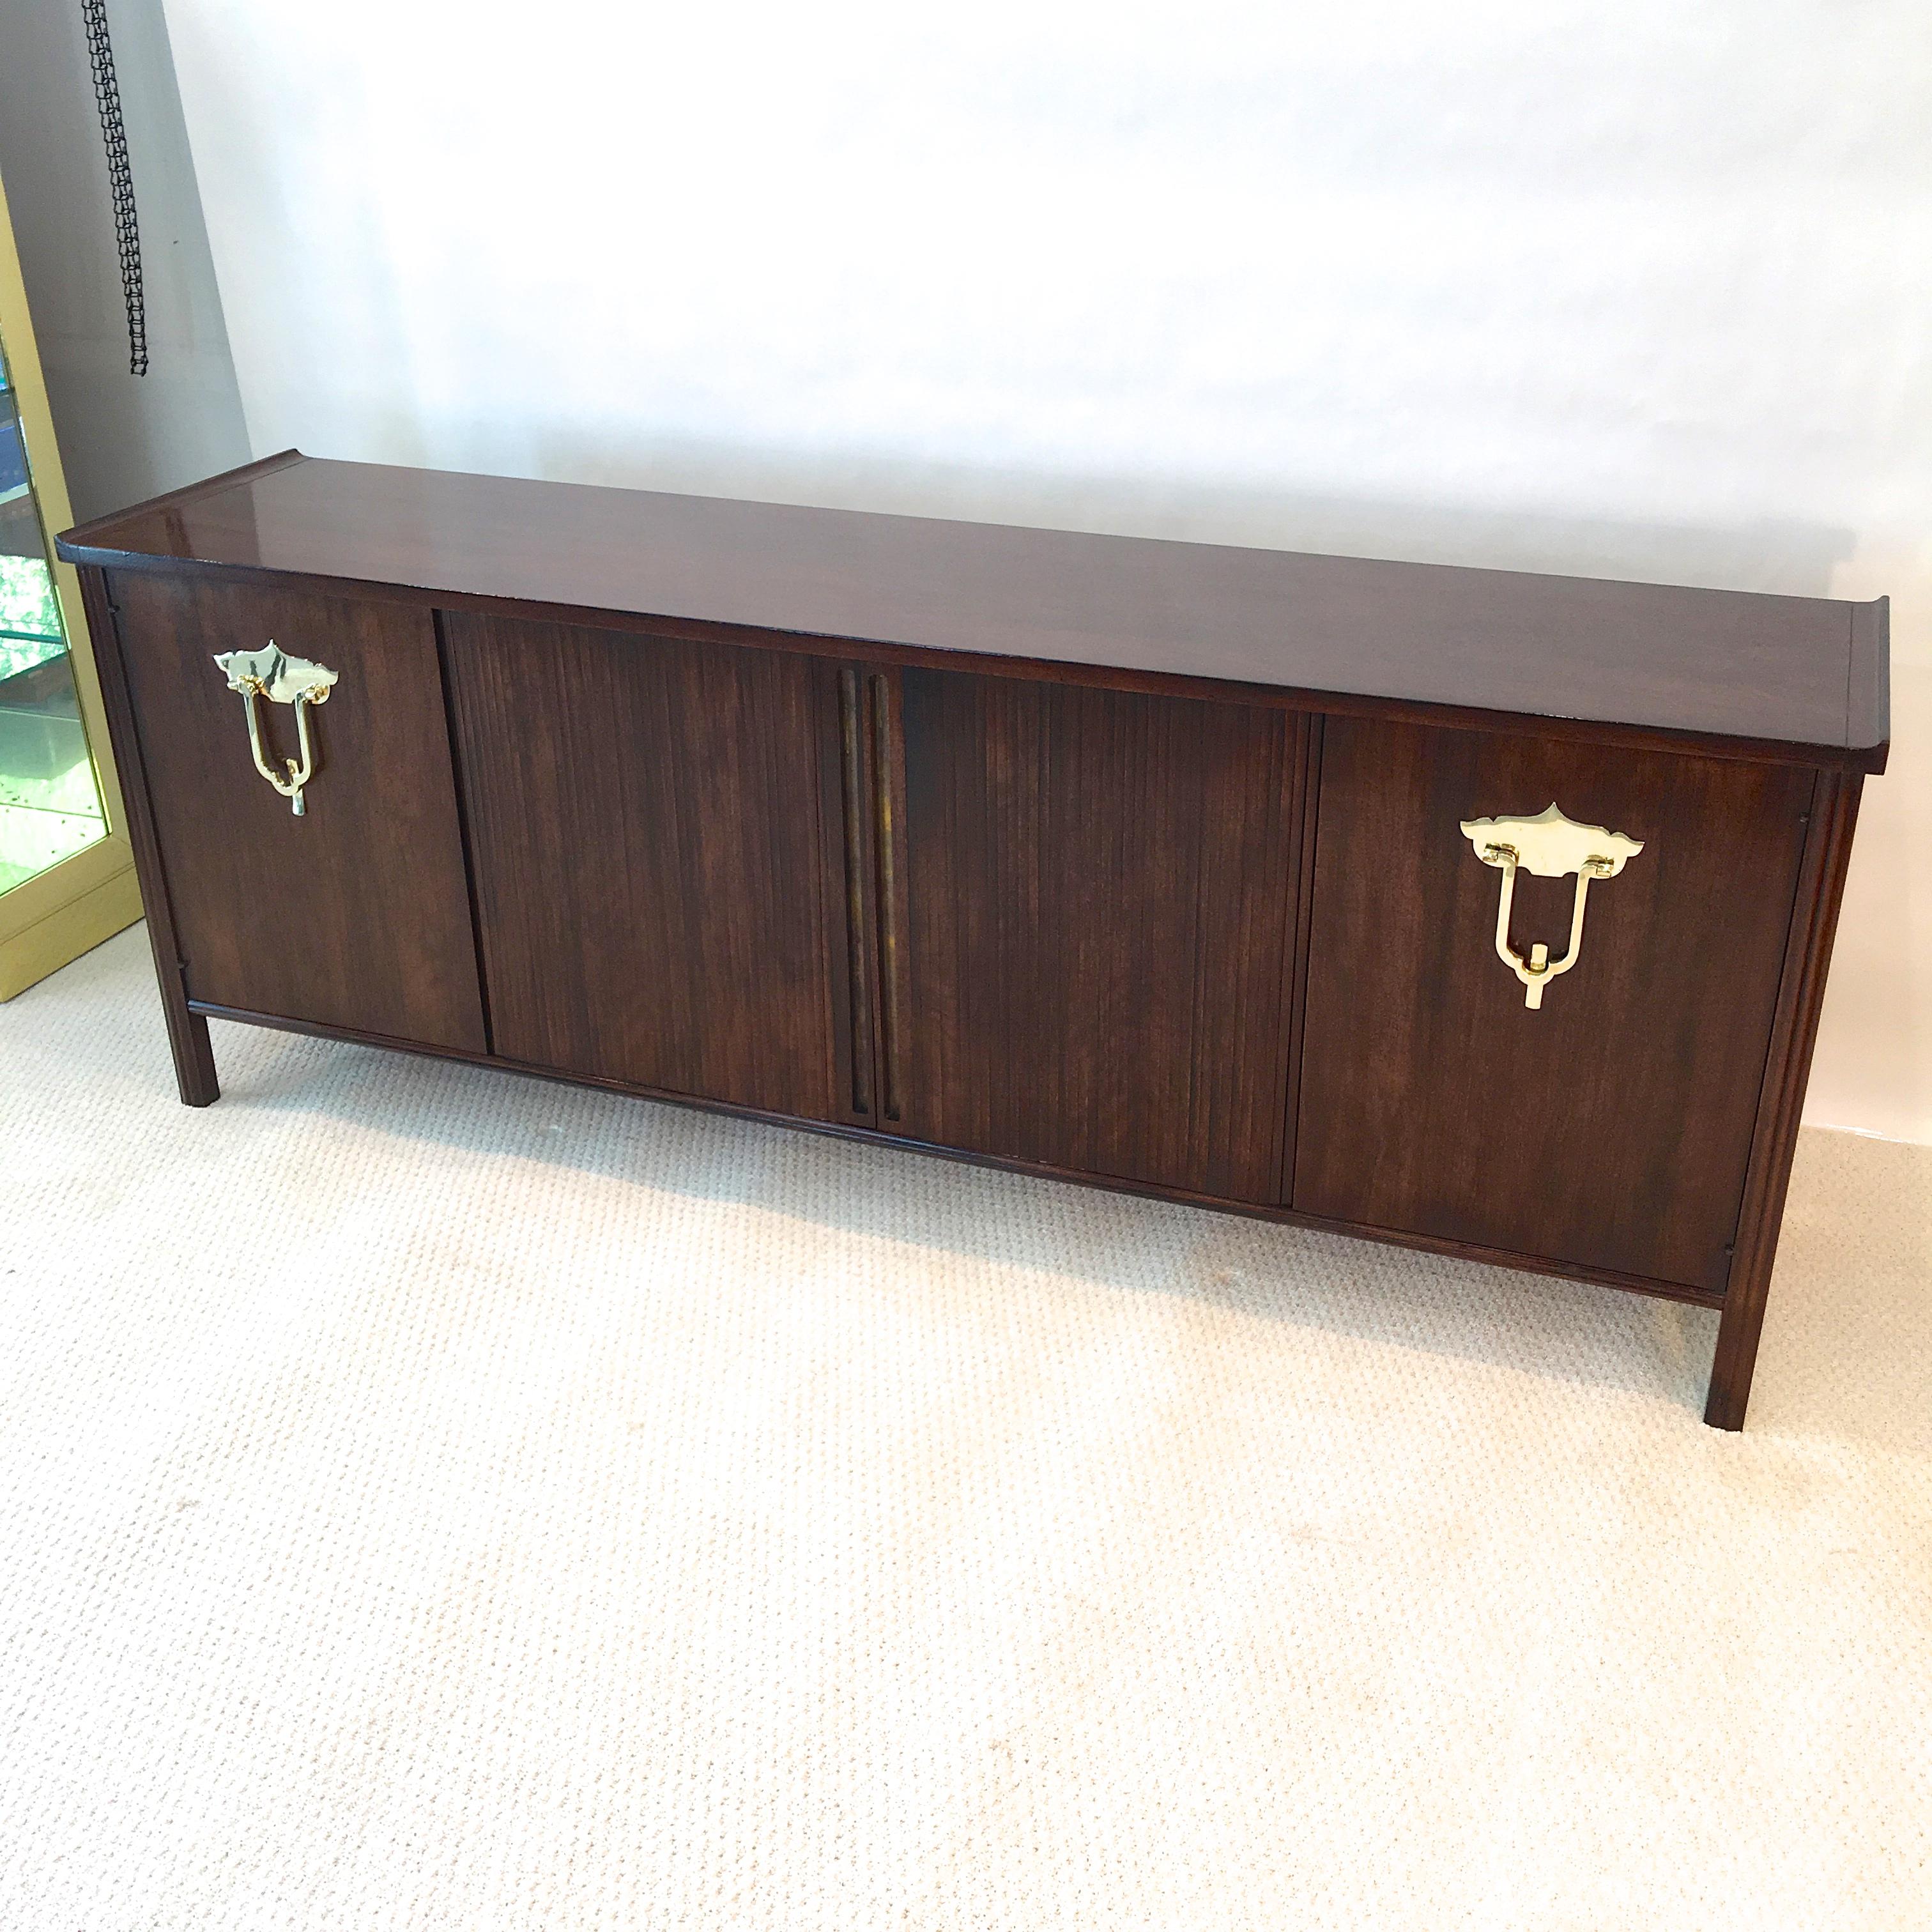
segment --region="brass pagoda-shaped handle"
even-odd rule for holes
[[[1525,987],[1526,1008],[1539,1010],[1549,981],[1575,967],[1580,952],[1588,885],[1592,879],[1613,878],[1643,847],[1643,842],[1601,826],[1582,825],[1568,819],[1553,802],[1534,817],[1502,817],[1462,820],[1460,827],[1482,862],[1502,872],[1495,939],[1496,953]],[[1512,946],[1509,935],[1516,878],[1519,868],[1546,878],[1576,875],[1567,950],[1559,958],[1551,960],[1546,944],[1536,942],[1526,959]]]
[[[339,674],[324,666],[285,655],[272,640],[260,650],[217,654],[214,660],[227,678],[229,688],[242,695],[251,754],[256,770],[280,795],[290,799],[294,815],[305,815],[304,790],[314,774],[314,753],[309,713],[327,700]],[[277,773],[264,750],[257,705],[257,699],[291,704],[295,713],[300,758],[283,760],[286,776]]]

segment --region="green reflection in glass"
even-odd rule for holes
[[[105,836],[106,826],[76,696],[70,660],[50,564],[46,537],[33,488],[16,403],[0,344],[0,893],[10,890]]]

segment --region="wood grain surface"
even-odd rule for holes
[[[819,817],[819,736],[812,666],[798,658],[688,642],[453,613],[445,621],[448,666],[473,860],[479,928],[496,1050],[505,1058],[773,1112],[827,1119],[838,1113]]]
[[[429,614],[368,600],[323,598],[285,586],[245,587],[148,574],[118,574],[109,584],[158,857],[188,998],[470,1051],[486,1045],[434,628]],[[212,657],[272,642],[340,674],[328,701],[313,714],[317,764],[300,818],[254,767],[242,704]],[[296,754],[292,706],[260,704],[271,757]],[[149,866],[143,893],[157,898]]]
[[[1050,665],[1088,665],[1123,676],[1184,676],[1292,691],[1702,735],[1712,740],[1799,748],[1868,769],[1882,768],[1887,726],[1875,665],[1883,659],[1884,605],[1338,557],[710,499],[314,460],[291,452],[68,533],[62,554],[86,561],[166,560],[382,585],[447,602],[451,597],[596,609],[763,632],[772,638],[875,643]]]
[[[1276,1198],[1288,1076],[1286,980],[1298,885],[1298,784],[1306,725],[1276,711],[942,673],[906,671],[901,684],[907,1025],[906,1131],[931,1142],[1258,1202]]]
[[[1728,1276],[1815,778],[1798,769],[1543,746],[1526,739],[1331,719],[1324,730],[1294,1206],[1307,1213],[1720,1290]],[[1579,964],[1547,986],[1540,1011],[1493,950],[1501,873],[1480,861],[1459,826],[1465,818],[1538,812],[1553,800],[1573,819],[1624,832],[1645,843],[1620,875],[1592,886]],[[1520,876],[1516,896],[1514,944],[1565,949],[1574,881]]]

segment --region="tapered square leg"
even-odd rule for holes
[[[170,1040],[182,1102],[193,1108],[208,1106],[220,1096],[207,1022],[204,1016],[188,1011],[184,1003],[178,1013],[171,1010],[167,1016]]]
[[[1722,1312],[1703,1419],[1709,1426],[1734,1432],[1743,1429],[1767,1299],[1762,1284],[1754,1293],[1740,1294],[1736,1284]]]

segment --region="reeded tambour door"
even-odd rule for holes
[[[905,670],[890,729],[902,748],[903,832],[896,845],[903,938],[902,1132],[948,1146],[1238,1201],[1276,1198],[1285,1136],[1289,1002],[1306,720],[1282,710],[938,670]]]
[[[1617,750],[1520,736],[1331,717],[1324,722],[1293,1207],[1314,1215],[1714,1291],[1726,1285],[1815,776],[1794,766]],[[1553,802],[1569,820],[1624,834],[1642,849],[1588,886],[1574,966],[1541,986],[1539,1006],[1496,947],[1501,870],[1484,860],[1464,821],[1540,814]],[[1515,879],[1510,944],[1521,957],[1564,958],[1575,913],[1576,876],[1538,878],[1524,869]]]
[[[809,1118],[839,1117],[834,1087],[834,979],[830,951],[820,786],[828,776],[820,674],[812,659],[793,653],[579,626],[450,612],[443,618],[495,1051],[509,1059],[661,1090]]]
[[[482,1053],[486,1045],[434,619],[428,610],[394,602],[315,595],[292,586],[130,572],[111,574],[109,589],[190,999],[421,1044]],[[269,650],[334,674],[327,699],[310,713],[302,811],[258,770],[255,752],[286,786],[289,760],[304,760],[302,726],[285,678],[245,698],[215,658],[242,652],[266,671]]]

